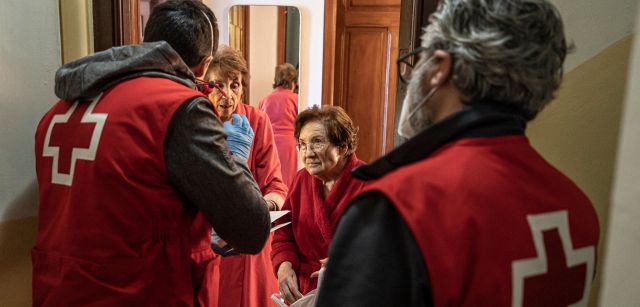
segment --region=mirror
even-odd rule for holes
[[[273,91],[273,87],[275,67],[280,64],[289,63],[299,70],[300,47],[300,12],[296,7],[288,6],[279,6],[240,5],[229,8],[229,46],[241,52],[248,64],[250,77],[249,85],[244,94],[245,102],[253,106],[258,106],[259,101]]]

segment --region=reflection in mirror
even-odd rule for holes
[[[298,168],[298,156],[295,148],[296,140],[293,134],[295,119],[298,113],[298,97],[297,90],[299,82],[298,78],[300,45],[300,14],[298,9],[294,7],[274,6],[234,6],[229,11],[229,46],[243,56],[248,65],[248,75],[243,92],[243,101],[253,107],[258,108],[269,117],[281,167],[283,180],[286,185],[290,187]]]
[[[250,77],[249,86],[245,91],[245,102],[253,106],[257,106],[259,101],[273,90],[274,70],[276,66],[285,63],[289,63],[299,70],[300,14],[296,7],[274,6],[234,6],[229,11],[229,45],[242,53],[248,64]]]

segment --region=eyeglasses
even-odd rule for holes
[[[328,144],[328,142],[318,140],[314,140],[308,144],[303,142],[298,142],[296,145],[297,150],[300,152],[306,152],[307,148],[312,148],[310,149],[314,152],[318,152],[323,150]]]
[[[226,94],[230,91],[237,95],[240,91],[242,87],[242,85],[240,82],[236,81],[231,82],[228,86],[228,90],[227,88],[227,84],[225,82],[213,80],[209,82],[213,82],[214,86],[215,89]]]
[[[415,57],[421,55],[419,54],[427,49],[423,47],[418,47],[407,54],[401,57],[397,61],[398,75],[400,79],[403,83],[408,84],[411,78],[412,73],[414,68],[414,65],[418,63],[419,58]]]

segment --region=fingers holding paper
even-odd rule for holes
[[[300,292],[298,286],[297,277],[295,272],[292,267],[291,262],[285,261],[279,266],[278,271],[278,278],[279,286],[281,294],[288,304],[292,304],[303,296]]]

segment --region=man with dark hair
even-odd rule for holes
[[[145,43],[109,49],[64,65],[56,73],[56,95],[61,99],[43,117],[36,131],[36,168],[39,187],[39,223],[37,240],[33,252],[33,305],[41,306],[193,306],[203,284],[201,269],[210,269],[214,255],[210,247],[211,226],[240,253],[258,253],[269,235],[269,217],[266,204],[246,164],[253,134],[246,118],[222,125],[205,95],[195,89],[217,49],[218,31],[215,17],[209,8],[198,1],[169,1],[155,7],[145,31]],[[195,255],[191,252],[199,248],[201,252]]]
[[[398,61],[401,80],[410,83],[400,116],[398,133],[409,140],[377,161],[353,171],[353,177],[370,181],[363,193],[352,202],[339,223],[330,249],[328,265],[317,306],[587,306],[594,270],[599,233],[597,215],[587,196],[568,178],[547,162],[531,146],[525,135],[525,127],[552,99],[561,81],[563,64],[567,51],[562,19],[550,0],[444,0],[430,19],[420,47]]]

